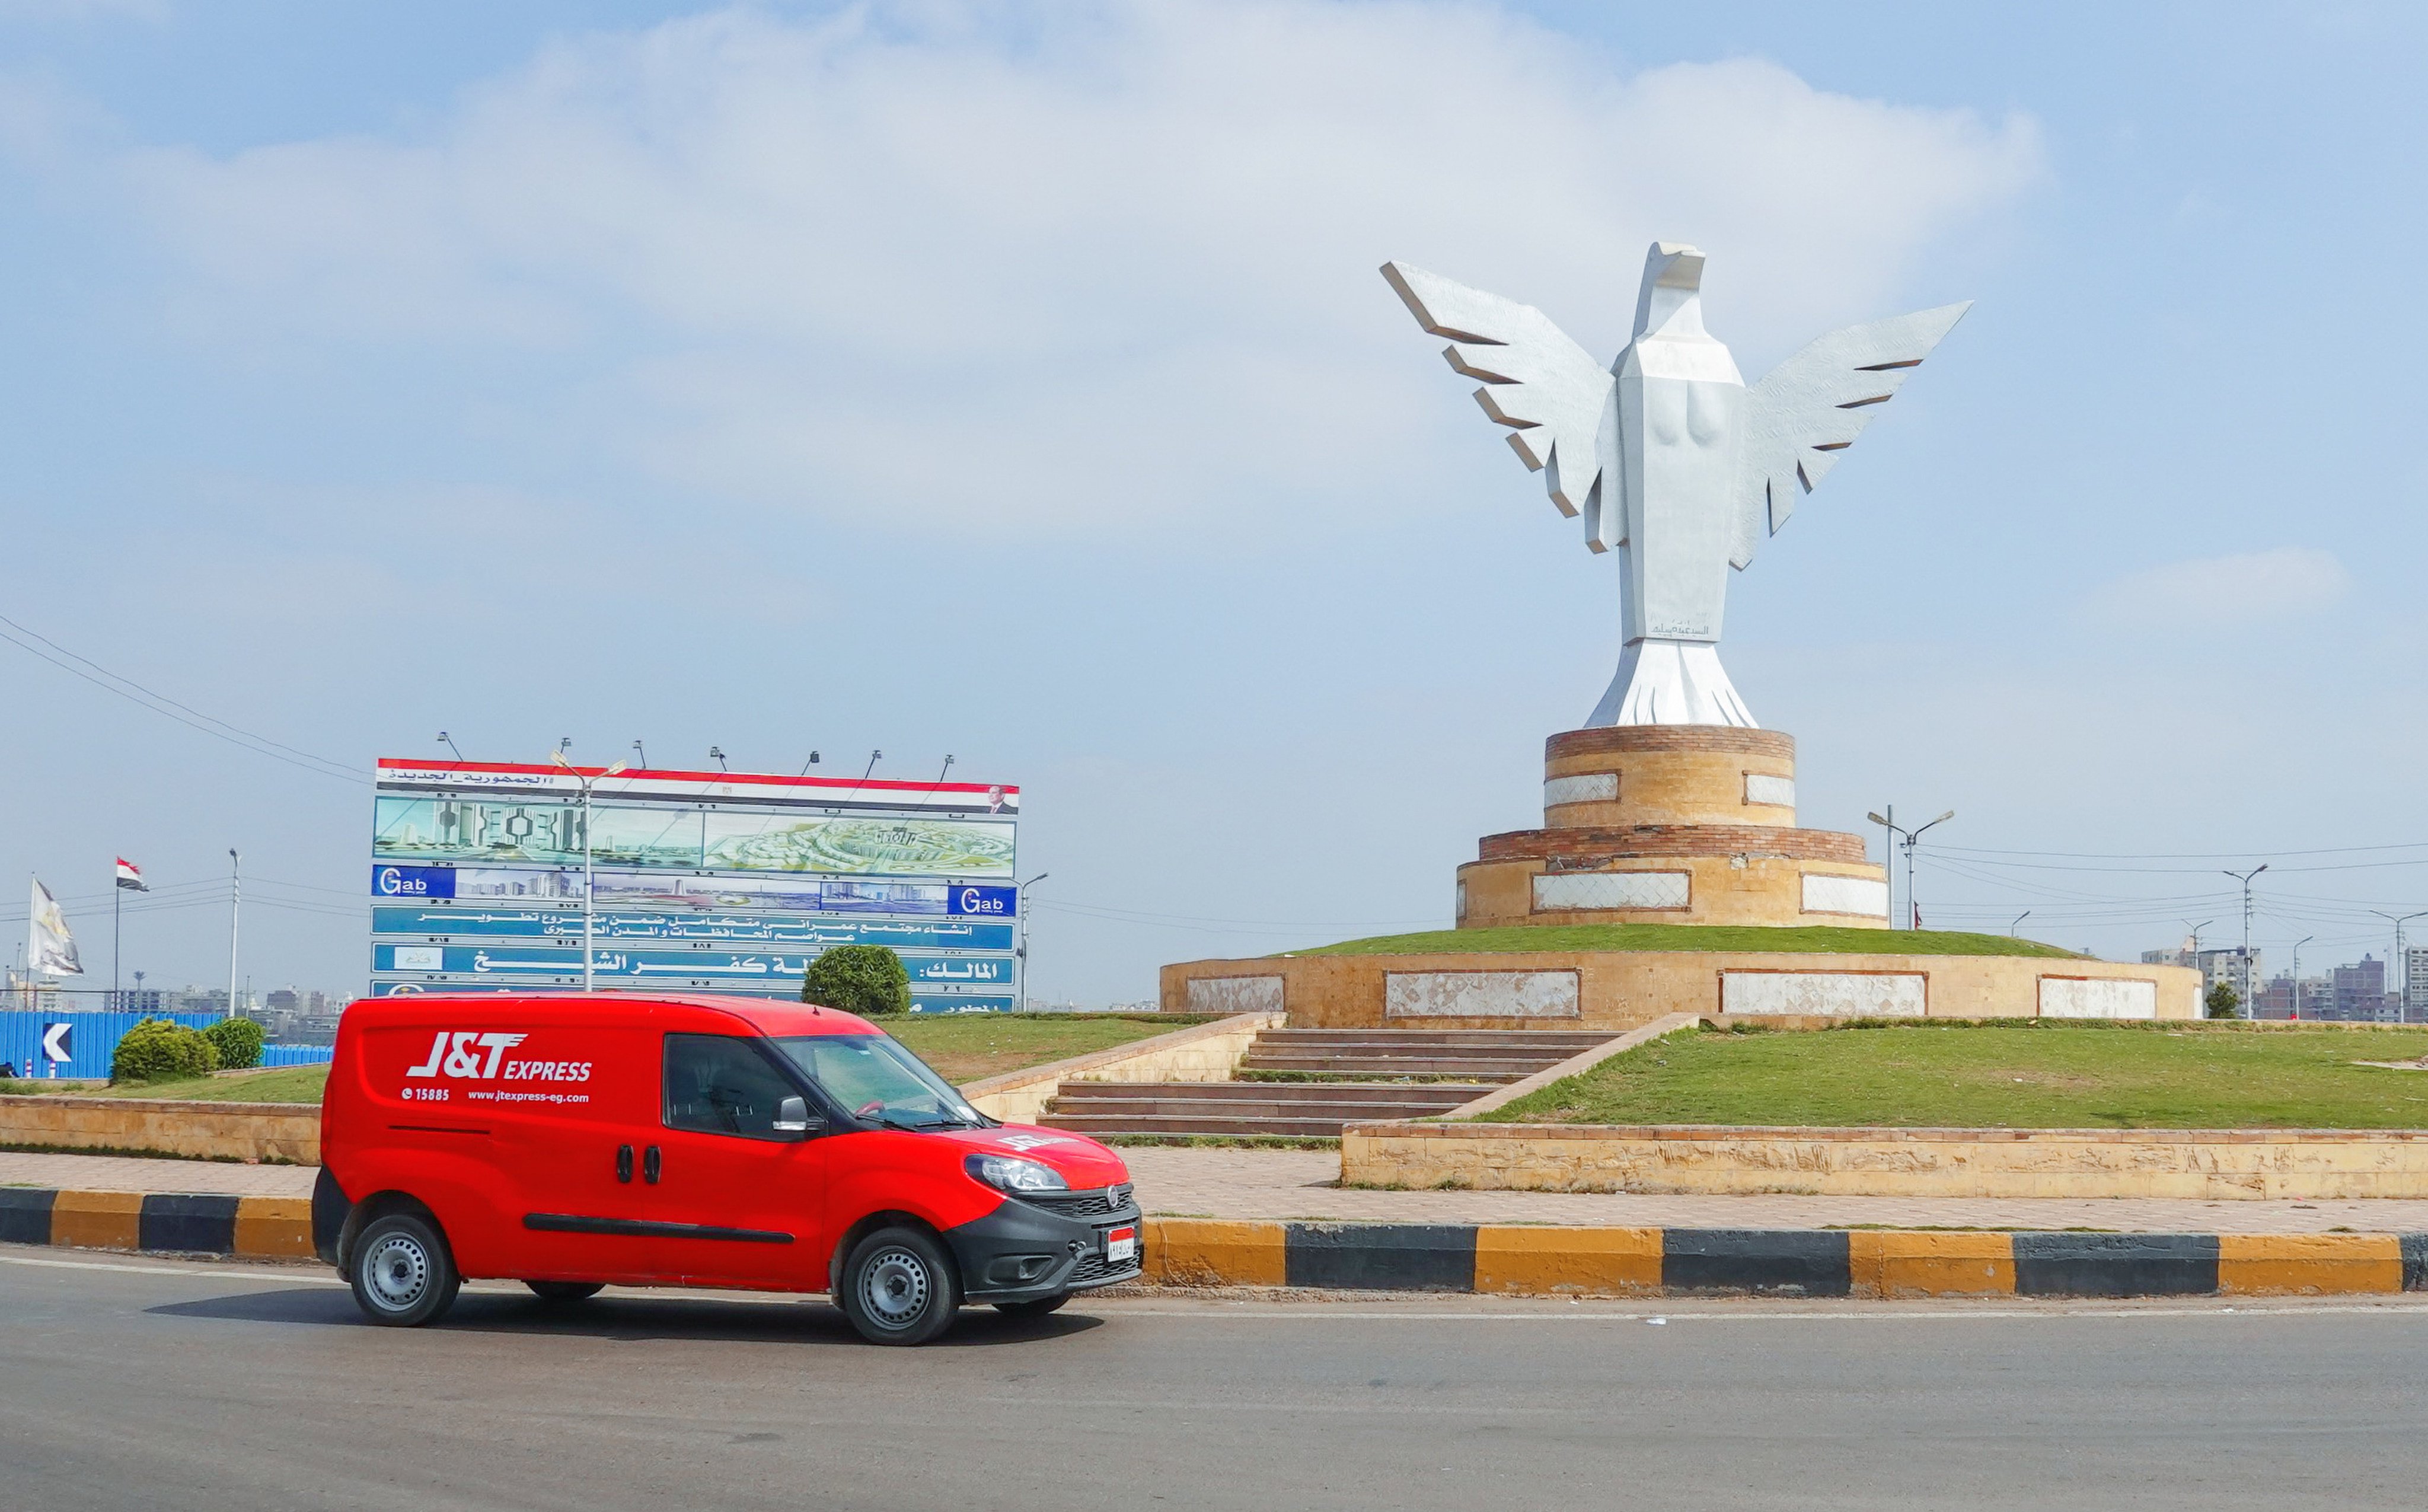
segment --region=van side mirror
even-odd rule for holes
[[[812,1117],[803,1097],[796,1095],[782,1098],[779,1103],[771,1126],[777,1134],[805,1137],[824,1130],[824,1120]]]

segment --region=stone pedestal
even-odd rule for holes
[[[1564,731],[1546,742],[1545,828],[1486,836],[1479,844],[1479,858],[1458,871],[1456,922],[1460,928],[1595,923],[1683,923],[1721,925],[1888,927],[1886,869],[1868,861],[1861,836],[1796,828],[1794,740],[1779,731],[1721,726],[1619,726]]]

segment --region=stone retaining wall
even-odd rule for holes
[[[1769,1193],[1932,1197],[2032,1198],[2333,1199],[2428,1197],[2428,1131],[1803,1128],[1373,1123],[1348,1126],[1341,1145],[1343,1181],[1357,1185],[1718,1195]]]
[[[319,1164],[320,1110],[317,1104],[155,1100],[44,1095],[0,1095],[0,1144],[61,1149],[90,1149],[165,1154],[178,1157]]]

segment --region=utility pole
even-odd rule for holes
[[[238,972],[240,909],[240,859],[237,848],[231,847],[228,851],[231,861],[231,938],[227,1017],[238,1017]]]
[[[625,771],[627,764],[620,761],[598,774],[585,777],[566,760],[562,747],[550,754],[553,761],[574,777],[580,786],[580,803],[584,869],[584,888],[582,897],[582,991],[586,995],[595,990],[595,965],[593,946],[595,894],[591,825],[593,787],[599,781]]]
[[[2410,920],[2428,915],[2428,910],[2399,916],[2371,909],[2371,914],[2390,921],[2394,928],[2393,962],[2395,969],[2402,972],[2402,989],[2397,993],[2398,1023],[2407,1023],[2407,964],[2403,956],[2403,928]],[[2389,972],[2389,980],[2394,979]]]
[[[2253,911],[2253,879],[2269,868],[2269,863],[2263,863],[2246,873],[2237,873],[2227,870],[2223,873],[2235,879],[2241,884],[2243,896],[2242,912],[2242,939],[2239,973],[2242,986],[2241,999],[2247,1004],[2253,1001],[2250,947],[2250,933]]]
[[[1882,826],[1885,831],[1883,839],[1883,877],[1890,896],[1888,912],[1892,921],[1896,917],[1895,889],[1895,838],[1897,831],[1894,822],[1894,804],[1888,804],[1880,811],[1866,814],[1869,821]]]

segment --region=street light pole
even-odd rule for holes
[[[1019,915],[1019,937],[1016,955],[1019,969],[1016,989],[1017,1011],[1027,1011],[1026,973],[1028,961],[1029,910],[1025,896],[1029,888],[1047,879],[1050,874],[1041,873],[1017,885],[1016,905]]]
[[[596,782],[624,771],[628,764],[619,762],[599,773],[585,777],[567,761],[562,748],[551,753],[551,759],[574,777],[580,786],[580,802],[584,868],[584,887],[582,900],[582,991],[586,995],[595,991],[595,961],[593,944],[595,893],[591,817],[592,814],[592,793]]]
[[[2030,914],[2031,910],[2027,909],[2018,915],[2010,926],[2010,934],[2013,938],[2018,932],[2021,922]]]
[[[2223,873],[2236,879],[2241,884],[2243,895],[2242,916],[2242,942],[2238,970],[2242,987],[2241,997],[2246,1005],[2254,1001],[2252,986],[2253,972],[2250,952],[2250,932],[2253,910],[2253,879],[2269,868],[2269,863],[2263,863],[2246,873],[2237,873],[2227,870]]]
[[[228,852],[231,860],[232,896],[231,901],[231,939],[227,1017],[238,1017],[238,973],[240,905],[240,859],[237,848],[231,847]]]
[[[1914,894],[1915,851],[1921,836],[1930,829],[1954,817],[1955,811],[1949,811],[1915,829],[1907,831],[1894,824],[1892,808],[1885,813],[1866,814],[1869,821],[1882,825],[1893,836],[1903,836],[1902,845],[1906,860],[1908,929],[1919,929],[1919,909]]]

